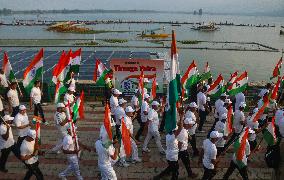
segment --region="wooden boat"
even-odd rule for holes
[[[196,30],[203,31],[214,31],[220,29],[219,27],[216,27],[214,23],[208,23],[210,24],[206,24],[200,25],[195,27],[195,26],[190,29]]]

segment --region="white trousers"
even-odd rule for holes
[[[71,173],[75,174],[75,175],[77,179],[78,180],[83,180],[83,178],[80,173],[79,164],[78,158],[77,155],[67,155],[67,159],[69,164],[68,165],[68,166],[63,172],[59,173],[60,178],[61,177],[65,177],[69,175]]]
[[[147,135],[144,141],[143,148],[143,150],[146,150],[147,148],[147,146],[152,137],[153,136],[154,136],[156,144],[160,152],[165,151],[162,146],[161,141],[161,139],[159,131],[152,131],[148,129]]]
[[[136,160],[139,159],[138,154],[138,149],[136,144],[134,140],[131,138],[131,142],[132,156],[132,160]]]
[[[101,180],[117,180],[116,174],[112,166],[98,166],[101,173]]]
[[[54,145],[56,146],[52,148],[53,153],[54,152],[58,152],[62,149],[63,145],[63,138],[59,138],[56,145]]]

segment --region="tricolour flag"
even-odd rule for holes
[[[38,120],[36,123],[36,139],[38,140],[38,144],[41,145],[41,141],[40,128],[40,123]]]
[[[124,121],[124,118],[122,118],[121,123],[121,136],[125,152],[125,153],[128,158],[131,154],[131,142],[129,130],[128,130]]]
[[[62,82],[58,81],[56,85],[55,94],[55,101],[53,101],[57,104],[60,100],[61,95],[65,93],[67,90],[67,89]]]
[[[112,134],[111,121],[111,115],[109,105],[110,104],[106,103],[105,110],[104,122],[104,126],[108,135],[109,139],[109,141],[112,141],[112,136],[113,138]]]
[[[233,129],[232,125],[233,123],[233,108],[231,103],[228,108],[227,117],[227,121],[225,123],[224,135],[227,136],[228,136],[232,133]]]
[[[9,82],[13,82],[11,81],[15,80],[15,75],[12,69],[12,67],[9,60],[7,52],[4,52],[3,62],[3,66],[2,68],[6,77]]]
[[[144,77],[143,72],[142,70],[138,80],[138,93],[139,91],[138,97],[139,105],[141,108],[142,103],[144,100]]]
[[[237,78],[238,74],[238,71],[234,72],[233,75],[232,73],[230,78],[227,85],[228,86],[229,86],[234,83]]]
[[[156,96],[156,92],[157,86],[156,75],[153,79],[152,83],[151,94],[151,100],[154,100]]]
[[[221,94],[225,92],[224,81],[224,80],[221,74],[218,77],[210,87],[207,91],[207,94],[214,98],[219,98]]]
[[[109,71],[101,61],[97,59],[96,62],[94,73],[93,81],[94,80],[96,84],[96,85],[101,86],[105,86],[107,77],[107,75],[109,72]]]
[[[243,168],[245,165],[243,161],[244,159],[246,147],[246,143],[248,138],[249,128],[247,127],[240,135],[238,139],[235,141],[234,146],[234,150],[236,158],[236,162],[239,168]]]
[[[200,75],[199,80],[199,82],[207,80],[212,77],[210,70],[209,63],[207,62],[205,66],[204,73]]]
[[[78,150],[79,150],[79,145],[77,136],[74,123],[72,120],[72,113],[71,113],[72,111],[71,110],[70,103],[69,100],[66,106],[66,117],[67,117],[70,129],[71,135],[75,145],[75,149]]]
[[[59,74],[61,73],[62,69],[63,69],[62,64],[64,64],[64,62],[66,54],[64,50],[63,50],[58,62],[54,68],[52,73],[53,77],[52,78],[52,82],[54,82],[54,84],[57,84]]]
[[[73,107],[73,122],[76,122],[78,118],[79,118],[83,119],[84,117],[84,91],[82,91],[79,98],[78,97]]]
[[[272,79],[280,75],[280,71],[282,64],[282,57],[281,57],[275,67],[273,71],[272,76],[270,79]]]
[[[276,102],[278,97],[278,93],[281,81],[281,77],[278,77],[278,80],[274,87],[274,88],[270,97],[270,101],[275,102]]]
[[[43,60],[44,52],[43,47],[39,52],[34,58],[24,72],[23,83],[23,85],[28,95],[29,94],[33,86],[35,81],[40,79],[42,78],[43,68]]]
[[[241,92],[245,91],[248,85],[248,76],[246,70],[242,75],[235,80],[228,88],[227,90],[229,94],[229,95],[233,96]]]
[[[70,80],[71,76],[71,72],[73,72],[75,74],[79,73],[79,70],[81,62],[81,49],[80,47],[77,51],[73,52],[71,52],[69,66],[69,70],[67,72],[65,77],[64,82],[68,82],[66,81]]]
[[[261,108],[255,113],[253,114],[251,118],[253,122],[256,122],[260,119],[268,105],[269,105],[269,100],[268,96],[264,96],[263,99],[263,104]]]
[[[190,88],[192,85],[196,84],[198,80],[197,77],[197,67],[194,60],[193,61],[189,67],[188,68],[184,75],[183,75],[181,79],[182,91],[182,97],[186,97],[185,96],[186,89]]]
[[[275,145],[277,140],[275,130],[275,117],[273,117],[272,120],[263,132],[263,137],[266,142],[269,146],[271,146]]]
[[[172,31],[172,36],[171,55],[172,53],[171,60],[170,79],[167,91],[167,98],[166,109],[165,126],[166,132],[170,132],[176,128],[176,124],[177,114],[176,104],[179,98],[179,95],[178,84],[181,84],[177,82],[181,79],[175,77],[177,76],[178,67],[177,50],[175,39],[175,33],[176,32]]]

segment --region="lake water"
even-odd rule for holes
[[[210,32],[202,32],[191,30],[192,25],[183,25],[179,27],[173,27],[169,25],[159,24],[101,24],[90,27],[97,30],[129,30],[134,32],[122,33],[113,33],[97,34],[96,39],[117,38],[121,38],[131,40],[137,39],[135,35],[143,30],[159,28],[165,26],[165,32],[170,33],[172,29],[176,29],[177,40],[193,40],[216,41],[256,42],[276,48],[280,50],[284,48],[284,36],[279,36],[280,26],[284,24],[284,17],[267,17],[245,16],[204,15],[200,16],[185,14],[181,14],[135,13],[121,13],[117,14],[107,13],[100,14],[47,14],[38,16],[40,19],[51,20],[146,20],[163,21],[196,22],[207,22],[212,21],[217,23],[227,21],[236,24],[266,24],[275,25],[276,27],[263,28],[255,27],[221,26],[220,31]],[[180,49],[179,52],[179,58],[181,66],[181,70],[185,71],[190,62],[195,59],[201,72],[203,71],[204,64],[207,60],[211,66],[211,70],[215,78],[221,72],[227,79],[231,73],[236,70],[241,71],[248,70],[250,81],[255,81],[268,80],[276,63],[281,56],[281,52],[278,53],[272,52],[229,51],[223,50],[222,51],[210,50]],[[46,31],[46,26],[0,26],[0,39],[83,39],[93,39],[93,35],[71,34],[65,34]],[[14,18],[19,19],[37,19],[36,15],[17,15],[13,16],[0,16],[0,21],[11,22]],[[163,49],[133,49],[133,51],[145,51],[166,52],[169,50]],[[121,48],[111,48],[117,50],[129,50]],[[95,48],[100,50],[104,50],[107,48]],[[133,41],[135,43],[142,43]]]

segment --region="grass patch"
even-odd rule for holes
[[[109,43],[125,43],[129,41],[126,39],[103,39],[102,41]]]
[[[80,45],[85,46],[95,46],[100,44],[94,41],[90,41],[88,42],[78,42],[74,44],[77,45],[82,46]]]

